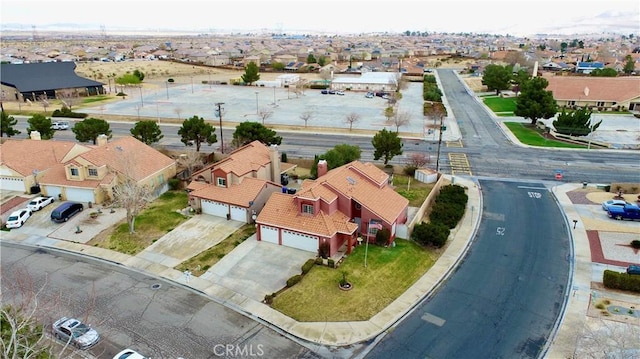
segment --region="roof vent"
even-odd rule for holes
[[[350,183],[348,184],[354,185],[356,184],[356,180],[351,177],[350,177],[345,178],[348,180],[346,181]]]

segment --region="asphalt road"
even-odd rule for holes
[[[481,223],[474,243],[459,267],[434,295],[423,302],[380,341],[366,358],[452,358],[461,359],[492,358],[535,358],[544,352],[546,343],[561,313],[570,276],[570,238],[563,214],[551,194],[544,185],[536,182],[511,182],[482,180],[484,205]]]
[[[101,342],[89,351],[95,358],[110,358],[124,348],[131,347],[152,358],[179,358],[192,359],[226,357],[313,358],[319,356],[254,320],[237,313],[201,294],[177,285],[103,261],[56,251],[30,248],[1,242],[1,256],[3,304],[10,303],[15,295],[34,296],[38,290],[38,317],[46,327],[61,316],[74,316],[93,326],[102,336]],[[68,357],[68,353],[58,357]]]

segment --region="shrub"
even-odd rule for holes
[[[415,174],[416,169],[417,171],[417,167],[413,165],[408,165],[403,168],[403,172],[405,175],[413,177]]]
[[[320,257],[316,257],[315,260],[315,264],[318,265],[322,265],[323,263],[323,259]]]
[[[329,258],[328,261],[328,267],[333,268],[335,268],[335,263],[333,259]]]
[[[281,161],[282,163],[286,163],[287,161],[287,154],[283,152],[281,155]]]
[[[445,244],[450,232],[449,228],[445,225],[441,223],[435,223],[431,222],[429,223],[422,223],[415,226],[411,236],[413,240],[424,245],[430,245],[435,247],[440,248]]]
[[[315,264],[315,260],[314,259],[310,259],[306,261],[301,268],[302,272],[302,274],[307,274]]]
[[[64,106],[60,109],[53,110],[52,117],[59,117],[78,118],[86,118],[87,114],[83,113],[79,113],[71,111],[68,107]]]
[[[381,246],[386,246],[389,242],[390,236],[390,232],[387,228],[383,228],[383,229],[377,231],[375,236],[376,244],[380,245]]]
[[[264,300],[265,304],[271,305],[273,302],[273,297],[275,297],[271,294],[267,294],[266,296],[265,294]]]
[[[291,287],[298,283],[302,279],[302,275],[294,275],[288,279],[286,283],[286,287]]]
[[[621,273],[610,270],[605,270],[603,276],[603,283],[606,288],[623,290],[640,293],[640,276],[636,275],[632,275],[625,273]]]
[[[632,240],[631,243],[632,248],[636,249],[640,249],[640,240]]]
[[[180,180],[176,178],[172,178],[168,180],[168,185],[170,190],[178,190],[180,186]]]

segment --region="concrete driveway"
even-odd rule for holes
[[[194,256],[214,246],[244,225],[243,222],[227,220],[222,218],[209,215],[198,215],[191,218],[162,237],[134,257],[145,259],[151,262],[161,264],[168,267],[173,267]]]
[[[200,277],[211,282],[227,288],[256,301],[262,301],[265,295],[275,292],[283,288],[286,284],[287,279],[297,274],[301,274],[301,267],[309,258],[315,258],[315,253],[278,245],[257,240],[255,234],[236,247],[233,251],[222,258],[219,262]]]

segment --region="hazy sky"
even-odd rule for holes
[[[331,0],[263,1],[176,0],[172,1],[136,0],[86,0],[82,1],[28,0],[1,0],[0,19],[3,26],[16,23],[25,25],[25,30],[40,26],[63,23],[92,25],[98,30],[102,24],[107,31],[123,28],[151,30],[166,29],[204,31],[254,30],[265,29],[289,32],[308,30],[321,31],[332,33],[425,31],[432,32],[466,32],[526,35],[556,31],[571,33],[618,31],[624,34],[640,33],[640,2],[636,1],[520,0],[505,1],[439,0],[406,1],[400,0],[375,1],[355,0],[335,1]]]

